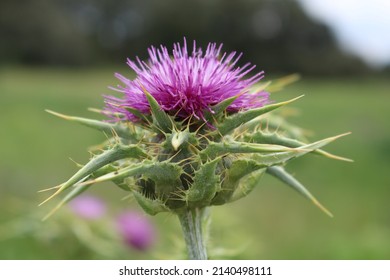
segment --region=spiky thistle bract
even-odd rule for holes
[[[163,211],[177,211],[183,207],[201,207],[224,204],[246,196],[258,182],[264,171],[275,176],[295,189],[318,205],[314,197],[283,168],[289,161],[309,153],[314,153],[335,159],[348,160],[325,152],[321,148],[345,134],[325,139],[309,144],[288,137],[289,130],[283,131],[281,127],[276,131],[268,131],[272,128],[263,125],[268,120],[264,114],[293,102],[295,99],[229,115],[223,110],[213,116],[208,125],[198,126],[196,121],[187,119],[177,122],[175,118],[158,109],[156,101],[149,95],[151,106],[151,123],[110,123],[83,118],[68,116],[48,111],[64,119],[82,124],[112,135],[112,139],[108,141],[104,151],[96,155],[73,176],[66,182],[58,186],[54,196],[70,188],[70,193],[62,200],[65,204],[95,183],[111,181],[123,189],[131,192],[146,212],[153,215]]]

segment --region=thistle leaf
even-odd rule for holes
[[[78,183],[85,178],[102,167],[110,163],[120,159],[127,158],[145,158],[149,156],[145,153],[142,149],[135,145],[130,145],[126,146],[118,144],[111,149],[104,152],[96,156],[92,159],[77,172],[67,181],[61,185],[59,189],[51,196],[40,204],[41,205],[68,188]]]
[[[120,169],[120,167],[116,167],[110,164],[99,169],[90,176],[90,177],[95,178],[97,178],[113,172],[115,173],[116,172]],[[125,179],[119,180],[113,179],[112,182],[120,188],[125,191],[131,191],[131,190],[128,185],[125,181]]]
[[[253,140],[256,143],[268,144],[285,146],[292,148],[298,148],[306,145],[308,145],[304,143],[297,140],[285,137],[282,136],[276,133],[265,133],[261,131],[258,131],[254,133],[246,136],[243,138],[247,141]],[[332,154],[327,152],[320,149],[317,149],[313,151],[313,153],[330,158],[345,161],[352,162],[353,160],[335,155]]]
[[[184,172],[179,165],[175,163],[165,162],[159,162],[157,163],[153,163],[143,174],[143,176],[149,178],[155,182],[155,189],[157,197],[164,199],[168,198],[175,195],[179,189],[181,191],[181,186],[180,175]],[[181,202],[175,203],[171,200],[172,204],[168,205],[173,207],[173,204],[181,204]]]
[[[136,200],[145,212],[153,216],[161,212],[168,212],[170,211],[161,200],[157,199],[151,199],[144,196],[144,195],[137,191],[133,191],[133,194]]]
[[[180,176],[183,172],[179,165],[173,163],[167,162],[157,162],[145,161],[145,162],[138,164],[135,166],[130,166],[122,169],[102,176],[95,179],[83,182],[81,185],[89,185],[107,181],[121,181],[128,177],[135,176],[142,176],[150,179],[155,182],[156,195],[157,197],[166,198],[170,194],[174,192],[177,188],[181,186]]]
[[[219,183],[220,177],[215,174],[217,165],[221,159],[220,157],[199,166],[201,167],[196,171],[194,176],[194,180],[190,188],[186,192],[186,200],[189,206],[203,207],[208,206],[210,202],[213,198],[218,190],[220,185]]]
[[[314,151],[319,149],[324,146],[338,139],[339,138],[346,136],[350,134],[350,132],[346,132],[348,133],[345,133],[331,137],[326,138],[310,144],[306,144],[299,147],[299,149],[304,150]],[[300,154],[299,156],[303,155],[304,154]]]
[[[51,216],[64,205],[85,191],[90,187],[91,187],[91,184],[87,184],[79,183],[74,185],[74,187],[57,205],[42,219],[43,221],[47,219]],[[92,177],[96,178],[116,170],[118,169],[111,165],[106,165],[91,174],[90,177]],[[114,183],[122,189],[128,191],[130,191],[129,187],[122,181],[116,180],[114,180]]]
[[[216,132],[222,135],[226,135],[231,131],[246,123],[255,118],[266,113],[274,110],[280,107],[292,103],[303,96],[299,96],[299,97],[283,102],[267,105],[260,108],[248,110],[248,111],[239,112],[233,115],[226,118],[222,123],[218,124]]]
[[[50,217],[64,205],[82,193],[87,190],[90,186],[91,185],[82,185],[76,184],[72,190],[45,216],[42,220],[43,221],[47,220]]]
[[[278,164],[283,164],[289,160],[299,157],[318,149],[330,143],[339,138],[349,134],[350,133],[346,133],[332,137],[331,137],[309,144],[304,145],[299,147],[298,149],[294,149],[290,151],[277,153],[268,154],[262,155],[256,154],[252,156],[252,158],[262,164],[270,166]]]
[[[231,153],[263,153],[278,152],[282,152],[293,151],[293,148],[286,147],[278,145],[252,143],[231,141],[227,141],[225,142],[210,142],[208,146],[203,150],[201,151],[200,155],[203,160],[205,160],[208,158],[213,159],[218,156]]]
[[[169,133],[173,130],[173,120],[162,110],[160,106],[151,94],[144,90],[144,92],[147,98],[148,102],[149,103],[155,125],[164,132]]]
[[[310,134],[310,132],[298,126],[292,124],[288,122],[284,118],[277,114],[269,113],[266,118],[256,118],[246,124],[242,128],[242,130],[257,131],[259,126],[264,127],[268,131],[273,131],[283,133],[287,137],[296,139],[303,142],[307,141],[306,136]]]
[[[125,168],[112,172],[103,175],[94,179],[88,180],[81,183],[79,184],[82,185],[90,185],[103,182],[112,181],[117,181],[119,182],[123,180],[128,177],[142,175],[144,171],[148,169],[151,165],[149,164],[139,164],[136,166],[129,166]]]
[[[233,202],[246,196],[254,190],[254,189],[258,184],[261,178],[265,172],[267,168],[262,168],[258,170],[257,170],[246,176],[241,179],[237,187],[229,201],[229,202]]]
[[[134,108],[130,107],[122,107],[132,114],[141,120],[142,120],[146,123],[148,123],[151,121],[148,117],[150,116],[141,113],[141,112]],[[141,126],[145,126],[143,125],[141,124]]]
[[[91,128],[96,129],[110,135],[114,133],[120,137],[129,140],[134,143],[139,141],[135,133],[131,131],[129,127],[119,123],[115,123],[115,124],[91,119],[65,115],[49,110],[45,111],[49,113],[66,120],[73,121]]]
[[[243,94],[239,94],[226,99],[225,99],[219,103],[213,106],[211,106],[211,110],[206,110],[204,113],[205,118],[208,122],[212,122],[213,120],[213,118],[218,118],[218,116],[226,110],[228,106],[230,106],[236,99],[242,95]]]
[[[297,180],[282,167],[278,166],[274,166],[267,168],[267,173],[275,177],[286,184],[291,187],[313,203],[314,204],[330,217],[333,217],[332,213],[323,206],[305,187]]]
[[[243,159],[239,159],[232,162],[230,168],[226,172],[222,185],[222,189],[216,195],[210,204],[217,205],[221,205],[226,203],[230,201],[233,194],[235,192],[239,185],[240,180],[247,175],[255,171],[266,167],[265,165],[252,160]]]

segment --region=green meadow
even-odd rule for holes
[[[302,77],[299,81],[272,95],[272,100],[281,101],[304,94],[306,96],[280,111],[292,123],[307,129],[311,141],[348,132],[353,132],[326,147],[329,152],[353,159],[353,163],[332,160],[313,155],[297,159],[287,167],[335,216],[331,219],[308,201],[272,178],[264,176],[258,187],[248,197],[229,205],[212,208],[211,216],[210,256],[214,258],[257,259],[390,259],[390,109],[390,80],[383,77],[318,79]],[[0,259],[167,259],[182,258],[184,250],[180,229],[176,217],[163,213],[149,219],[155,223],[159,239],[149,252],[140,252],[122,245],[119,238],[112,236],[94,236],[95,230],[113,232],[114,228],[102,227],[97,223],[90,225],[76,217],[65,207],[44,223],[40,220],[55,204],[56,200],[37,207],[50,193],[37,191],[62,183],[77,170],[75,163],[85,163],[89,156],[87,149],[104,141],[106,136],[96,131],[67,122],[45,112],[48,109],[66,114],[95,118],[103,118],[87,108],[100,108],[104,105],[102,95],[112,93],[107,86],[118,84],[112,73],[118,71],[125,75],[132,75],[129,69],[99,69],[95,70],[32,68],[1,68],[0,76]],[[141,210],[132,199],[122,199],[128,194],[111,184],[93,186],[88,192],[104,199],[110,207],[103,225],[115,226],[109,219],[123,209]]]

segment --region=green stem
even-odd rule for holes
[[[188,256],[190,260],[207,260],[207,254],[204,240],[202,227],[204,220],[205,212],[206,208],[195,208],[193,209],[188,209],[178,214],[178,215],[183,232],[188,252]]]

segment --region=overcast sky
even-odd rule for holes
[[[318,20],[326,24],[332,29],[342,48],[360,56],[369,64],[376,67],[380,67],[390,63],[390,0],[299,0],[309,15]]]

